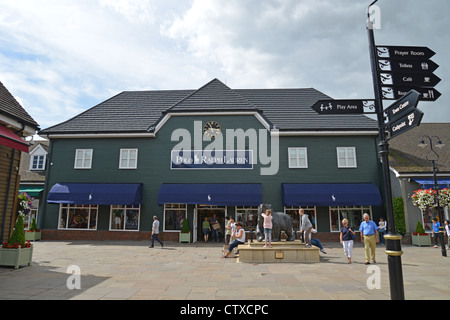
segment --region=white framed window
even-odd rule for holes
[[[288,149],[289,157],[289,168],[308,168],[307,149],[308,148],[302,147],[298,148],[290,148]]]
[[[337,147],[337,154],[338,168],[356,168],[357,166],[356,153],[356,148],[354,147]]]
[[[59,218],[58,229],[73,230],[97,230],[97,221],[98,205],[88,205],[66,204],[60,204],[60,209]]]
[[[359,227],[363,220],[363,214],[367,212],[372,220],[372,206],[341,206],[339,207],[329,207],[330,219],[330,228],[331,232],[340,232],[342,225],[342,219],[348,219],[349,223],[347,224],[355,230],[353,231],[359,231]]]
[[[164,204],[164,224],[163,231],[181,231],[182,227],[183,221],[187,216],[187,204]]]
[[[41,145],[38,145],[34,150],[30,152],[30,165],[29,170],[32,171],[40,171],[45,170],[45,165],[47,152],[45,150]]]
[[[138,151],[138,149],[120,149],[120,154],[119,169],[137,169]]]
[[[77,169],[91,169],[92,165],[93,151],[93,149],[77,149],[75,153],[75,161],[74,168]]]
[[[30,166],[30,170],[36,171],[41,170],[45,170],[45,155],[35,155],[31,157]]]
[[[139,205],[130,205],[126,206],[120,205],[111,205],[110,208],[110,231],[139,231],[140,216],[141,206]]]

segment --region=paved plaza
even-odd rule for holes
[[[377,261],[376,268],[370,270],[364,263],[364,253],[362,244],[356,243],[353,252],[353,264],[348,264],[341,245],[337,243],[323,243],[326,254],[321,254],[320,263],[301,264],[287,263],[257,264],[239,263],[236,258],[221,259],[221,244],[215,243],[182,244],[167,242],[163,249],[158,244],[152,249],[148,247],[149,242],[58,242],[40,241],[35,243],[32,266],[19,269],[0,267],[0,299],[69,300],[73,299],[96,300],[130,299],[135,300],[283,300],[313,299],[328,300],[390,300],[387,257],[382,246],[377,246]],[[440,248],[404,246],[402,260],[405,295],[407,300],[418,299],[425,300],[450,299],[450,258],[442,257]],[[78,283],[81,289],[73,288]],[[76,270],[81,272],[77,279]]]

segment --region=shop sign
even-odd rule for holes
[[[253,170],[253,150],[171,150],[171,169],[185,169],[183,170],[191,169],[212,169],[216,170],[225,169],[240,169]]]

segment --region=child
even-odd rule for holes
[[[271,247],[271,242],[272,222],[272,214],[271,209],[267,209],[266,212],[267,213],[261,213],[264,219],[263,228],[264,226],[265,243],[264,247]],[[269,240],[269,241],[266,240],[270,239]]]

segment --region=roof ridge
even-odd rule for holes
[[[189,95],[179,101],[169,108],[166,112],[169,113],[179,108],[185,111],[193,110],[197,110],[201,108],[202,101],[202,97],[206,96],[211,93],[205,91],[213,86],[217,86],[212,89],[212,93],[216,92],[215,97],[219,99],[217,102],[220,101],[226,105],[229,105],[229,109],[236,109],[236,107],[231,107],[231,104],[237,104],[241,110],[246,109],[255,109],[253,110],[258,111],[257,107],[247,99],[233,89],[229,87],[217,78],[215,78],[209,82],[193,92]],[[219,92],[217,89],[226,91],[227,98],[233,98],[233,100],[226,101],[224,96],[219,96]],[[220,110],[224,110],[223,106],[211,106],[210,102],[208,102],[208,108],[209,110],[221,107]],[[194,106],[190,105],[190,101],[194,100]]]

